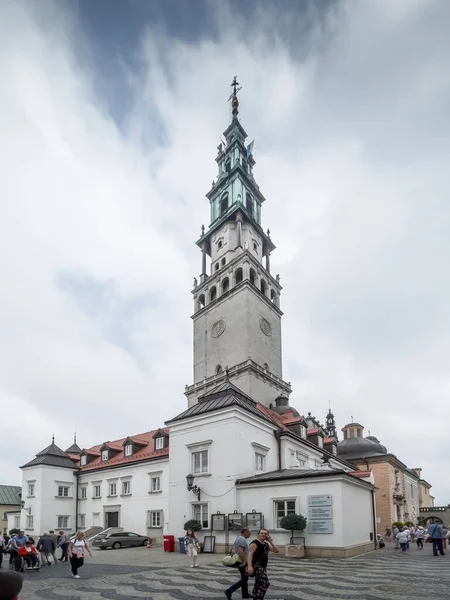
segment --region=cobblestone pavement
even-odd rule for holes
[[[80,570],[81,580],[71,578],[67,564],[43,568],[38,572],[26,572],[24,588],[20,600],[40,599],[45,600],[128,600],[132,599],[159,600],[225,600],[223,590],[237,579],[237,572],[220,564],[222,556],[207,554],[200,555],[198,569],[189,568],[187,556],[178,554],[164,554],[160,548],[146,549],[142,548],[116,551],[94,551],[93,559],[87,558],[85,566]],[[321,599],[398,600],[431,597],[435,600],[448,600],[450,587],[450,551],[444,556],[434,557],[429,548],[419,552],[414,546],[407,554],[402,554],[388,546],[383,550],[350,559],[311,559],[297,560],[271,556],[268,570],[271,586],[266,596],[267,600]],[[238,592],[234,597],[240,599]]]

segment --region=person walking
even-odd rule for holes
[[[394,526],[393,529],[394,547],[394,549],[398,550],[399,548],[399,542],[397,536],[399,532],[399,530],[397,526]]]
[[[15,572],[10,572],[6,571],[0,573],[0,600],[18,600],[20,591],[21,593],[24,578],[22,574]]]
[[[197,537],[192,529],[188,529],[184,538],[185,544],[185,548],[189,557],[191,569],[198,566],[197,562],[197,558],[199,547],[199,543]]]
[[[0,532],[0,568],[2,568],[3,556],[3,555],[6,551],[6,541]]]
[[[54,530],[50,530],[49,533],[49,535],[52,539],[54,543],[54,551],[53,549],[52,554],[54,561],[55,565],[57,564],[56,549],[58,547],[59,539],[59,535],[54,533],[56,532]]]
[[[415,531],[415,537],[418,550],[419,549],[423,549],[424,545],[424,540],[425,532],[423,526],[419,526]]]
[[[19,534],[11,538],[9,545],[10,558],[9,563],[11,568],[15,564],[15,560],[18,556],[19,549],[25,545],[27,541],[32,541],[29,537],[25,535],[24,531],[19,531]]]
[[[446,555],[443,549],[442,536],[442,529],[443,529],[441,524],[435,522],[429,526],[428,530],[429,536],[429,542],[432,542],[433,546],[433,552],[434,556],[438,556],[438,551],[442,555]]]
[[[44,533],[40,538],[37,545],[37,550],[40,552],[42,564],[44,567],[45,565],[50,566],[51,562],[50,558],[51,556],[55,557],[55,543],[52,537],[50,537],[48,533]],[[57,564],[54,558],[55,567]]]
[[[401,549],[402,552],[406,552],[408,547],[409,540],[408,529],[404,526],[401,531],[396,536],[400,545]]]
[[[253,592],[253,598],[256,600],[263,600],[270,585],[266,570],[268,562],[268,556],[269,552],[279,553],[279,549],[273,541],[266,529],[261,529],[258,533],[258,537],[250,544],[248,556],[248,572],[249,576],[255,575],[255,580]]]
[[[83,566],[84,562],[84,555],[87,550],[90,557],[92,557],[92,553],[88,544],[84,539],[84,534],[81,532],[77,532],[75,537],[69,543],[68,550],[68,554],[71,564],[71,570],[73,578],[81,578],[78,574],[78,570]]]
[[[61,562],[67,562],[68,560],[68,554],[69,538],[65,532],[61,531],[59,532],[60,536],[58,540],[58,546],[60,547],[61,551],[61,555],[60,559],[57,559]]]
[[[242,529],[240,534],[235,541],[233,547],[233,553],[238,554],[240,558],[240,562],[236,565],[240,573],[240,580],[234,584],[225,591],[225,595],[228,600],[231,600],[233,592],[234,592],[241,588],[242,592],[242,598],[252,598],[253,596],[249,594],[248,589],[247,558],[249,550],[247,539],[251,536],[251,532],[250,528],[246,527]]]

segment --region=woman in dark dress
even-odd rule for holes
[[[258,538],[253,541],[249,546],[248,563],[248,572],[249,576],[255,576],[255,581],[253,591],[253,598],[256,600],[263,600],[270,585],[266,570],[267,569],[268,557],[269,552],[279,553],[279,549],[270,537],[269,532],[265,529],[261,529],[258,534]]]

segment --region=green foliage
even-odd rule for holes
[[[198,520],[192,519],[185,522],[184,526],[184,530],[186,531],[190,529],[195,532],[196,531],[198,531],[202,529],[202,525],[201,524]]]
[[[393,528],[398,527],[396,528],[400,529],[405,525],[401,522],[394,522],[392,525]]]
[[[414,523],[412,521],[408,520],[409,521],[405,521],[404,525],[408,527],[410,527],[414,526]]]
[[[390,537],[392,535],[392,531],[391,528],[387,527],[386,528],[385,533],[386,537]]]
[[[307,520],[303,515],[292,514],[286,516],[281,519],[280,523],[280,527],[291,531],[293,536],[293,531],[302,531],[306,528]]]
[[[19,534],[20,530],[16,528],[14,528],[10,530],[9,533],[10,536],[14,536],[18,534]]]

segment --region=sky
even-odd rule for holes
[[[51,435],[63,450],[71,444],[75,430],[81,448],[156,428],[186,408],[185,385],[192,383],[192,282],[201,270],[201,255],[194,243],[210,216],[206,194],[216,174],[216,148],[230,118],[230,82],[236,74],[241,84],[239,117],[254,143],[255,177],[266,199],[261,218],[277,247],[271,258],[272,272],[280,274],[282,286],[284,379],[292,383],[291,405],[324,421],[330,402],[340,430],[353,417],[410,467],[421,467],[439,506],[450,502],[450,456],[447,450],[450,415],[450,280],[447,273],[450,254],[450,140],[449,1],[443,0],[290,1],[124,0],[33,1],[5,0],[0,4],[0,70],[3,78],[0,99],[0,285],[0,403],[1,407],[0,484],[21,484],[21,466],[51,442]]]

